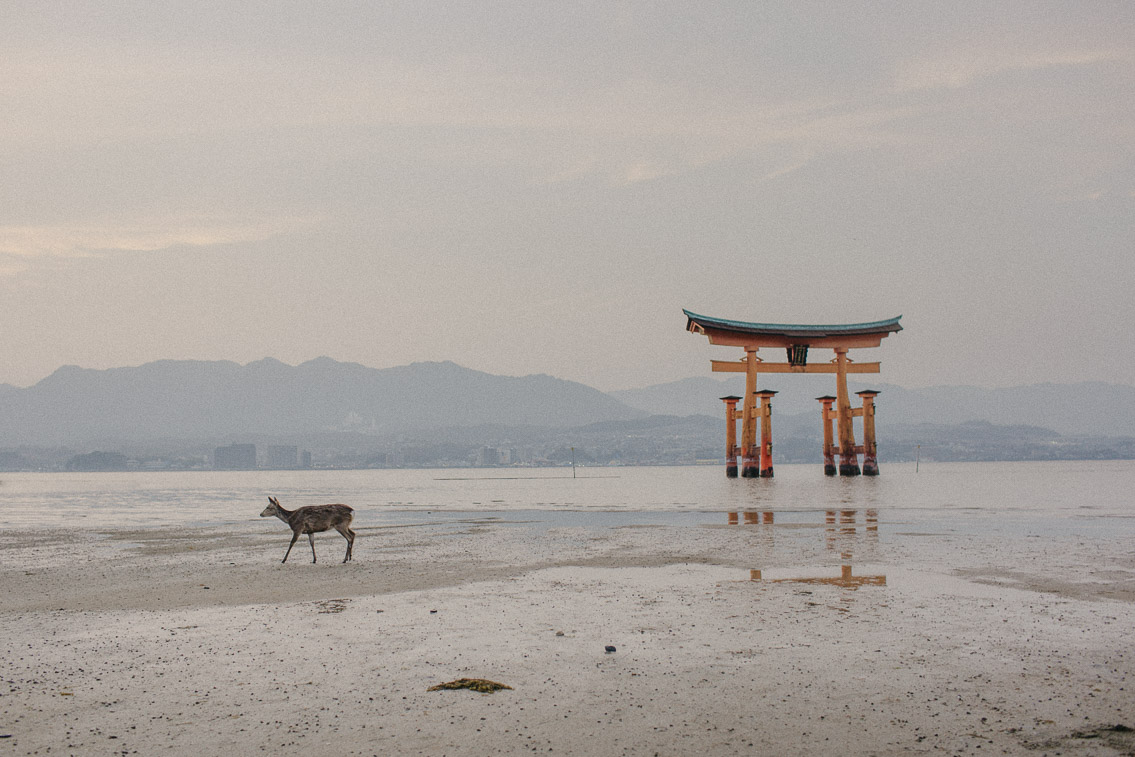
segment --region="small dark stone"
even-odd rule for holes
[[[608,646],[605,646],[605,653],[613,653],[617,651],[615,646],[610,645],[606,645]]]
[[[435,614],[439,611],[435,610],[429,610],[430,614]]]

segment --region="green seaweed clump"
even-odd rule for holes
[[[485,679],[475,678],[463,678],[429,687],[427,691],[449,690],[462,689],[468,689],[482,693],[491,693],[503,689],[512,689],[512,687],[504,684]]]

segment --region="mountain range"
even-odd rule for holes
[[[743,391],[743,377],[699,377],[637,389],[605,393],[583,384],[543,375],[508,377],[472,370],[450,362],[424,362],[381,370],[321,357],[292,367],[270,357],[245,365],[224,361],[159,361],[136,367],[95,370],[66,366],[29,388],[0,385],[0,446],[65,445],[79,448],[111,442],[235,439],[243,435],[264,438],[306,434],[348,434],[359,437],[487,427],[562,430],[589,426],[617,436],[620,422],[630,433],[652,416],[708,416],[716,422],[724,415],[719,396]],[[920,389],[875,384],[881,439],[891,430],[988,424],[1074,436],[1125,437],[1135,436],[1135,387],[1091,382],[1065,385],[1043,384],[1004,389],[951,386]],[[770,376],[770,388],[782,389],[773,402],[778,437],[819,433],[817,396],[835,390],[830,376]]]
[[[609,420],[628,420],[648,415],[590,387],[544,375],[517,377],[499,376],[463,368],[451,362],[426,362],[381,370],[321,357],[294,367],[270,358],[243,365],[225,361],[159,361],[136,367],[95,370],[66,366],[29,388],[0,387],[0,445],[88,444],[110,440],[211,439],[243,434],[294,434],[331,431],[387,434],[436,428],[500,424],[514,426],[564,427]]]

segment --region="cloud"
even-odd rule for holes
[[[0,254],[9,258],[9,263],[0,266],[0,276],[10,275],[27,267],[15,261],[47,257],[76,258],[114,251],[154,252],[180,246],[206,246],[261,241],[279,235],[315,225],[318,220],[289,218],[255,222],[218,219],[179,219],[157,220],[147,223],[34,226],[0,226]]]
[[[944,55],[916,58],[902,66],[895,77],[894,89],[899,92],[939,89],[961,89],[979,81],[1010,72],[1026,72],[1097,65],[1103,63],[1132,63],[1135,57],[1131,49],[1118,49],[1024,52],[1005,50],[967,50],[955,49]]]
[[[673,173],[674,169],[643,161],[630,164],[621,178],[621,183],[625,185],[630,185],[644,182],[648,182],[668,175]]]
[[[312,152],[319,156],[366,149],[361,136],[328,145],[320,134],[361,135],[409,127],[423,133],[419,143],[437,160],[463,162],[546,163],[537,171],[550,182],[601,171],[616,184],[644,181],[713,163],[769,143],[849,140],[859,145],[874,125],[891,114],[849,105],[842,95],[786,94],[770,84],[767,90],[749,80],[723,81],[707,88],[692,80],[634,76],[613,80],[567,79],[557,72],[499,68],[483,57],[455,57],[424,61],[373,56],[358,60],[304,54],[264,61],[239,50],[207,57],[137,45],[125,49],[102,42],[62,51],[23,50],[0,66],[0,94],[8,103],[8,116],[0,127],[0,153],[37,153],[69,146],[96,149],[115,144],[201,144],[213,140],[247,143],[250,151],[273,155]],[[627,147],[671,144],[672,156],[662,159]],[[468,142],[497,144],[485,149],[468,149]]]
[[[768,181],[791,174],[807,165],[811,161],[811,157],[809,156],[778,168],[764,175],[762,180]]]

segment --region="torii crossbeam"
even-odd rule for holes
[[[834,458],[837,453],[841,459],[838,472],[842,475],[860,475],[858,453],[864,454],[863,475],[878,475],[874,431],[874,391],[858,392],[864,401],[861,408],[851,408],[846,379],[848,373],[879,373],[880,363],[854,363],[847,357],[850,349],[878,347],[885,336],[902,330],[899,317],[867,323],[832,325],[772,324],[747,322],[710,317],[683,310],[687,318],[687,331],[706,335],[711,344],[741,347],[746,355],[739,361],[711,361],[713,372],[740,372],[746,374],[746,389],[744,398],[725,397],[728,428],[735,433],[727,435],[727,475],[737,476],[736,459],[739,451],[742,459],[741,472],[742,477],[771,476],[771,397],[775,392],[756,390],[758,373],[826,373],[836,375],[836,397],[820,397],[825,434],[825,474],[836,474]],[[788,363],[765,362],[756,356],[760,348],[785,348]],[[809,348],[832,348],[836,357],[828,363],[808,364]],[[742,399],[742,431],[740,449],[729,440],[735,437],[736,403]],[[858,416],[864,419],[864,444],[856,447],[852,419]],[[833,443],[830,424],[833,419],[838,423],[838,447]],[[761,446],[756,445],[757,418],[761,420]]]

